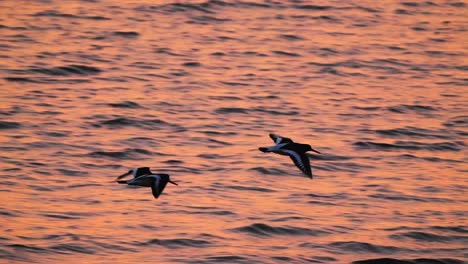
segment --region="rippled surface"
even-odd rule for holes
[[[61,263],[78,259],[87,263],[142,263],[362,263],[463,263],[468,257],[466,137],[468,132],[466,41],[467,5],[460,1],[159,1],[48,1],[0,1],[0,16],[0,169],[0,258],[12,262]],[[310,156],[315,179],[304,178],[287,157],[259,152],[257,147],[271,145],[270,131],[313,146],[324,154]],[[169,186],[157,201],[149,190],[109,183],[118,175],[135,166],[151,166],[153,171],[169,173],[180,186]]]

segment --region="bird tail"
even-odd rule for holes
[[[121,180],[117,181],[119,184],[127,184],[127,181],[125,180]]]

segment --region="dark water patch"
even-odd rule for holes
[[[458,116],[456,117],[450,118],[448,121],[443,123],[443,125],[449,127],[464,128],[468,128],[468,116]]]
[[[387,107],[388,111],[396,113],[401,113],[399,114],[415,112],[416,113],[425,114],[429,112],[433,112],[438,110],[439,109],[430,106],[422,105],[406,105],[404,104],[402,105]]]
[[[288,173],[282,170],[274,168],[273,168],[255,167],[248,170],[255,171],[256,171],[262,174],[269,175],[288,175]]]
[[[16,129],[21,127],[22,125],[20,123],[16,122],[4,121],[0,121],[0,130],[7,129]]]
[[[414,155],[408,154],[404,154],[399,156],[399,157],[405,159],[414,159],[423,160],[431,162],[444,163],[461,163],[462,161],[457,160],[447,159],[436,157],[419,157]]]
[[[43,83],[43,81],[33,79],[29,78],[19,77],[5,77],[4,79],[7,81],[13,82],[17,82],[34,83]]]
[[[17,215],[11,212],[7,211],[0,210],[0,216],[12,217],[16,217]]]
[[[257,112],[264,113],[272,115],[281,115],[294,116],[299,114],[299,112],[295,111],[280,111],[269,109],[267,109],[263,107],[259,107],[248,109],[236,107],[223,107],[215,110],[216,114],[247,114],[253,112]]]
[[[339,249],[341,251],[357,252],[364,253],[392,254],[401,253],[409,250],[406,249],[393,246],[386,246],[371,244],[371,243],[351,241],[346,241],[344,242],[333,242],[327,245],[331,247]]]
[[[31,245],[19,244],[8,244],[7,247],[12,248],[16,250],[29,251],[27,252],[38,253],[46,253],[48,250],[44,248],[36,246]]]
[[[276,191],[267,188],[259,187],[247,186],[243,186],[237,185],[239,186],[233,186],[227,185],[226,188],[237,190],[246,191],[253,191],[269,193],[274,192]]]
[[[221,81],[220,83],[230,86],[237,87],[245,87],[250,85],[247,83],[238,82],[226,81]]]
[[[233,114],[231,113],[238,114],[238,113],[247,114],[248,112],[248,110],[244,108],[232,107],[223,107],[215,110],[216,113],[219,114]]]
[[[69,136],[72,133],[68,131],[40,131],[36,134],[40,135],[44,135],[50,137],[56,137],[60,138]]]
[[[129,108],[133,109],[142,108],[139,104],[131,101],[124,101],[122,102],[116,103],[112,103],[108,104],[109,106],[117,108]]]
[[[360,141],[353,143],[354,146],[363,149],[378,150],[382,151],[405,150],[413,150],[442,151],[451,151],[456,152],[461,150],[464,146],[464,142],[451,142],[429,143],[424,143],[409,141],[397,141],[393,143],[383,143],[367,141]]]
[[[264,100],[269,100],[278,99],[281,97],[274,95],[268,95],[266,96],[248,96],[247,98],[254,100],[259,100],[263,101]]]
[[[87,156],[95,158],[108,158],[122,160],[120,159],[129,160],[135,160],[140,159],[145,156],[150,156],[154,154],[153,152],[144,149],[134,148],[128,148],[122,151],[95,151],[87,154]]]
[[[236,96],[209,96],[208,98],[213,100],[217,100],[221,101],[230,100],[234,101],[243,100],[243,98]]]
[[[87,183],[83,184],[73,184],[68,186],[68,188],[82,188],[93,187],[97,187],[102,186],[101,184],[91,183]]]
[[[361,172],[366,169],[371,169],[376,167],[373,166],[350,162],[332,162],[334,163],[329,163],[325,165],[319,166],[312,166],[321,170],[332,171],[336,171],[355,172]]]
[[[242,256],[232,255],[221,255],[217,256],[210,256],[200,261],[196,261],[193,263],[223,263],[246,264],[255,263],[255,261],[251,259]]]
[[[284,217],[273,219],[270,221],[277,222],[287,222],[295,220],[311,220],[311,218],[298,216],[287,216],[289,217]]]
[[[449,133],[449,131],[443,130],[436,131],[432,130],[414,127],[405,127],[403,128],[390,129],[374,130],[359,130],[362,132],[371,132],[388,137],[402,137],[423,138],[446,139],[452,138]]]
[[[229,146],[233,144],[225,141],[218,140],[211,138],[204,138],[194,137],[190,139],[192,140],[190,141],[194,141],[198,143],[197,144],[203,143],[210,144],[210,146],[215,147],[219,147],[220,145],[225,146]]]
[[[441,243],[450,242],[458,242],[466,244],[468,243],[468,236],[451,235],[447,236],[439,235],[431,233],[426,232],[414,231],[409,231],[411,232],[406,232],[402,233],[389,235],[389,237],[395,240],[398,240],[411,239],[423,242],[437,242]]]
[[[28,187],[32,189],[38,191],[42,191],[40,192],[44,191],[49,192],[54,191],[54,189],[43,186],[35,185],[28,185]]]
[[[81,219],[81,217],[72,215],[56,214],[41,214],[42,216],[50,218],[66,220],[70,220]]]
[[[224,18],[214,17],[216,16],[201,15],[203,16],[195,16],[191,17],[191,20],[186,23],[191,23],[198,24],[207,25],[215,23],[219,23],[231,21],[230,19]],[[232,38],[224,37],[220,37],[223,39],[230,39]]]
[[[199,157],[205,159],[217,159],[222,158],[222,156],[217,154],[201,154],[196,157]]]
[[[293,258],[282,256],[273,256],[270,258],[276,261],[280,261],[289,263],[294,260]]]
[[[208,2],[196,3],[173,3],[158,5],[150,5],[140,6],[135,9],[136,11],[153,12],[159,12],[169,14],[177,13],[182,12],[197,12],[207,14],[215,14],[214,7],[219,6],[228,5],[228,3],[221,1],[206,1]]]
[[[80,171],[65,169],[57,169],[57,171],[64,175],[69,176],[85,176],[89,174],[89,173],[84,171]]]
[[[179,129],[183,129],[179,126],[164,121],[160,119],[141,119],[135,118],[119,117],[115,117],[115,118],[99,121],[92,124],[95,127],[103,127],[115,128],[132,127],[144,129],[149,129],[154,130],[161,129],[169,127]]]
[[[137,38],[140,34],[134,31],[117,31],[112,33],[114,34],[112,35],[125,38]]]
[[[381,107],[369,106],[369,107],[353,106],[351,107],[354,109],[368,111],[377,111],[381,109]]]
[[[163,161],[163,163],[170,164],[175,164],[173,165],[177,164],[181,164],[185,162],[182,160],[165,160],[167,161]]]
[[[258,108],[254,108],[253,111],[258,112],[264,113],[272,115],[288,115],[295,116],[299,114],[299,112],[297,111],[278,111],[276,110],[266,109],[262,107],[256,107]]]
[[[431,229],[439,231],[450,232],[462,233],[467,234],[468,232],[468,227],[466,226],[432,226]]]
[[[208,130],[206,131],[198,131],[196,132],[207,134],[205,135],[214,136],[234,136],[239,134],[236,132],[226,132],[214,131]]]
[[[352,262],[352,264],[464,264],[465,262],[461,260],[453,259],[448,259],[444,258],[444,259],[422,258],[407,260],[388,258],[379,258],[377,259],[373,259],[361,260]]]
[[[34,67],[23,70],[9,70],[9,72],[16,74],[24,75],[31,74],[39,74],[55,76],[60,76],[83,75],[89,75],[98,74],[102,72],[102,70],[96,67],[76,64],[69,64],[71,65],[55,67],[50,68]],[[37,81],[32,79],[27,80],[33,82],[39,82],[49,80],[47,79],[42,79]],[[19,79],[21,78],[16,78]],[[28,78],[23,78],[26,79]]]
[[[382,199],[386,200],[404,202],[404,201],[413,202],[418,202],[443,203],[450,203],[454,202],[453,200],[445,198],[429,197],[424,197],[405,194],[400,193],[396,193],[388,194],[379,193],[377,194],[372,194],[367,197],[378,199]]]
[[[320,11],[332,9],[334,7],[330,6],[320,5],[304,4],[306,5],[294,5],[293,7],[297,9],[316,11]]]
[[[183,56],[174,52],[169,48],[159,48],[154,51],[154,52],[158,54],[164,54],[174,56]]]
[[[186,62],[182,64],[183,66],[188,67],[200,67],[201,65],[201,63],[199,62]]]
[[[300,57],[301,55],[297,53],[282,51],[273,51],[271,52],[277,55],[285,56],[294,57]]]
[[[89,247],[75,243],[62,243],[64,244],[53,245],[55,246],[50,246],[49,249],[54,251],[58,253],[66,254],[75,253],[90,254],[94,254],[97,252]]]
[[[208,241],[204,240],[194,239],[152,239],[146,242],[135,243],[136,246],[146,246],[157,245],[165,247],[172,249],[189,247],[194,248],[204,248],[212,245],[212,243]]]
[[[102,248],[110,250],[114,250],[120,252],[137,252],[137,250],[128,247],[124,247],[120,245],[114,244],[102,243],[104,242],[91,241],[91,243],[101,248]]]
[[[288,34],[282,34],[284,35],[280,35],[280,37],[287,40],[292,41],[304,40],[304,38],[300,36],[296,35]]]
[[[297,236],[317,236],[329,234],[329,232],[325,231],[305,228],[297,227],[286,226],[282,227],[276,227],[261,223],[255,223],[250,225],[232,229],[236,232],[246,233],[250,235],[259,236],[274,236],[278,235]]]
[[[111,19],[106,17],[100,16],[88,16],[76,15],[64,13],[54,10],[46,10],[48,11],[43,11],[33,14],[33,16],[42,17],[42,16],[49,17],[55,17],[70,18],[81,19],[100,20],[109,20]]]

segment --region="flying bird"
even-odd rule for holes
[[[284,137],[274,134],[269,134],[270,138],[275,142],[275,145],[270,147],[260,147],[259,150],[263,152],[271,152],[276,153],[282,155],[289,156],[297,167],[306,175],[312,179],[312,173],[309,160],[306,154],[307,151],[313,151],[320,154],[320,152],[314,149],[308,144],[304,144],[296,143],[289,138]]]
[[[152,173],[149,167],[140,167],[132,169],[125,173],[117,177],[115,181],[121,184],[125,184],[138,186],[145,187],[151,187],[153,196],[157,199],[161,194],[166,186],[168,182],[175,185],[179,185],[178,184],[170,180],[170,176],[167,174],[160,174]],[[133,175],[133,178],[129,180],[119,180],[129,175]]]

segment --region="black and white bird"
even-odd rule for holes
[[[275,145],[270,147],[260,147],[259,150],[263,152],[271,152],[276,153],[281,155],[285,155],[289,156],[297,167],[305,174],[312,179],[312,173],[309,160],[306,154],[307,151],[313,151],[320,154],[320,152],[314,149],[308,144],[302,144],[293,142],[290,138],[288,138],[273,134],[269,134],[270,138],[275,142]]]
[[[151,187],[153,196],[157,199],[161,194],[166,186],[168,182],[175,185],[179,185],[178,184],[170,180],[170,176],[167,174],[160,174],[152,173],[149,167],[140,167],[132,169],[116,178],[116,182],[120,184],[125,184],[146,187]],[[133,179],[127,180],[119,180],[129,175],[133,175]]]

